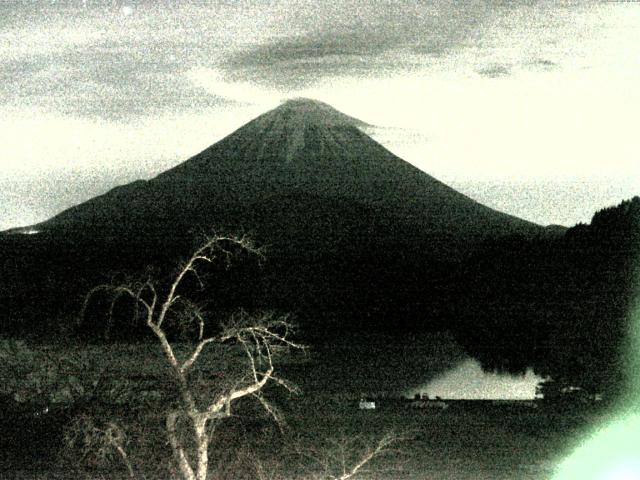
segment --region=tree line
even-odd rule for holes
[[[529,366],[542,376],[549,376],[561,384],[579,386],[593,392],[615,395],[628,382],[625,366],[626,340],[630,325],[629,313],[638,293],[640,249],[640,196],[615,206],[601,210],[594,215],[590,224],[579,224],[567,230],[564,235],[554,238],[529,239],[520,237],[504,238],[489,243],[460,268],[457,280],[462,293],[448,313],[459,321],[455,334],[470,354],[479,359],[486,369],[515,373],[524,372]]]

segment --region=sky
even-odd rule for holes
[[[405,160],[486,205],[538,223],[571,225],[589,221],[595,211],[640,193],[640,163],[637,151],[637,131],[640,97],[640,2],[485,0],[381,1],[335,0],[328,2],[305,0],[5,0],[0,3],[0,229],[33,224],[118,185],[141,178],[149,178],[187,159],[286,98],[305,96],[321,100],[372,125],[371,136]]]

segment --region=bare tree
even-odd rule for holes
[[[262,395],[269,384],[279,385],[290,392],[296,392],[297,388],[276,375],[274,360],[281,354],[291,350],[305,350],[304,346],[292,339],[294,327],[287,317],[268,312],[253,315],[240,311],[218,326],[211,326],[206,309],[189,298],[190,285],[205,286],[207,266],[219,262],[228,265],[239,250],[261,257],[263,253],[247,237],[215,236],[209,238],[163,283],[151,279],[127,284],[97,286],[86,295],[82,319],[93,296],[99,292],[110,294],[108,318],[113,319],[118,301],[127,297],[134,305],[134,318],[143,323],[157,341],[176,395],[161,401],[164,408],[164,428],[173,459],[172,472],[184,480],[204,480],[208,479],[210,464],[209,447],[220,421],[231,416],[235,405],[243,398],[254,398],[279,426],[283,422],[278,410]],[[294,455],[311,462],[315,478],[326,480],[348,480],[362,475],[371,461],[392,451],[391,446],[402,438],[390,433],[370,445],[360,437],[335,441],[328,440],[328,445],[306,449],[295,448]],[[70,442],[78,444],[86,455],[87,449],[98,449],[100,458],[118,458],[126,467],[129,477],[134,478],[134,464],[125,448],[129,438],[114,419],[100,422],[86,416],[74,424],[68,435]],[[252,464],[257,478],[283,478],[279,464],[265,464],[249,453],[243,462]],[[172,329],[176,327],[192,334],[190,342],[181,341]],[[213,373],[206,368],[217,364]]]
[[[263,388],[272,382],[292,391],[294,387],[275,375],[274,358],[285,349],[304,349],[302,345],[291,340],[293,328],[287,318],[270,313],[251,315],[241,312],[219,327],[215,335],[207,334],[211,329],[207,324],[207,316],[203,308],[183,296],[182,287],[188,277],[192,276],[201,286],[205,285],[201,273],[204,265],[220,261],[228,263],[237,248],[253,254],[262,254],[247,237],[214,236],[209,238],[177,270],[167,286],[161,289],[156,282],[150,280],[128,285],[100,285],[89,292],[84,307],[98,290],[112,293],[111,316],[117,300],[125,296],[133,300],[136,311],[160,345],[178,395],[178,400],[166,413],[165,421],[166,433],[180,477],[186,480],[205,480],[208,476],[211,423],[232,415],[233,405],[242,398],[252,397],[258,400],[270,415],[279,420],[278,412],[262,395]],[[243,373],[230,380],[219,378],[217,388],[202,389],[197,375],[191,375],[205,351],[213,346],[239,349],[244,358]],[[166,326],[176,320],[184,326],[191,326],[195,332],[195,341],[186,346],[171,339]]]
[[[360,435],[339,436],[325,439],[322,445],[314,445],[310,447],[295,446],[295,452],[306,464],[307,473],[304,477],[316,480],[346,480],[360,478],[364,475],[373,473],[370,469],[372,462],[384,456],[393,456],[397,462],[402,454],[397,448],[398,443],[408,440],[407,435],[402,435],[389,431],[374,441],[367,439]],[[397,474],[398,467],[391,469]],[[375,472],[380,473],[381,471],[378,467]]]

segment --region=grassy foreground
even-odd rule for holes
[[[356,404],[319,406],[319,402],[306,402],[301,400],[285,410],[289,428],[284,439],[263,419],[244,419],[242,428],[234,428],[235,433],[246,432],[263,437],[229,443],[228,433],[222,434],[228,447],[246,451],[250,443],[255,459],[284,474],[282,478],[298,478],[303,462],[308,474],[322,472],[322,466],[308,459],[294,458],[285,444],[289,441],[324,458],[334,468],[339,468],[341,449],[353,450],[346,455],[354,456],[388,431],[404,432],[404,439],[390,452],[371,463],[360,478],[383,479],[470,479],[547,479],[552,477],[555,467],[569,450],[577,433],[599,418],[592,414],[543,409],[524,412],[509,406],[452,405],[445,411],[410,411],[399,404],[381,405],[377,411],[359,411]],[[54,452],[58,426],[55,420],[32,419],[19,426],[4,418],[0,478],[125,478],[125,472],[115,464],[115,468],[92,469],[76,468],[72,464],[56,465]],[[222,462],[230,455],[219,442],[214,442],[212,455]],[[239,474],[248,475],[245,465],[237,464]],[[233,467],[235,460],[225,465],[225,470]],[[235,478],[227,471],[224,478]],[[155,475],[148,471],[146,479]]]
[[[391,398],[378,400],[376,411],[358,410],[358,394],[346,388],[342,395],[324,390],[330,382],[331,373],[314,359],[297,358],[282,367],[300,381],[304,372],[313,380],[303,385],[303,396],[291,397],[276,389],[268,393],[281,410],[286,423],[282,432],[253,401],[243,404],[235,417],[223,420],[212,433],[211,468],[217,479],[267,478],[272,480],[326,478],[327,473],[339,471],[343,462],[350,464],[387,432],[394,432],[402,439],[385,454],[376,459],[356,478],[460,480],[551,479],[556,467],[573,446],[580,433],[606,420],[604,413],[541,405],[537,408],[487,402],[450,402],[447,409],[414,410],[406,407],[408,402]],[[18,404],[5,396],[0,415],[0,479],[89,478],[128,478],[117,457],[102,463],[89,452],[62,450],[64,428],[75,414],[117,417],[125,427],[132,459],[141,478],[172,478],[166,460],[170,455],[163,432],[162,417],[168,386],[159,351],[155,345],[122,345],[118,346],[93,346],[84,351],[85,369],[108,368],[110,402],[84,405],[80,412],[55,407],[46,414],[34,415],[36,405]],[[203,373],[217,377],[222,360],[212,353],[205,364],[211,366]],[[78,347],[39,346],[39,349],[70,357]],[[121,396],[120,390],[129,388],[120,381],[133,372],[134,399]],[[343,370],[338,378],[343,382],[346,374]],[[429,358],[421,358],[420,362],[429,363]]]

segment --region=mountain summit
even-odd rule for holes
[[[366,123],[342,113],[325,103],[315,100],[298,98],[284,102],[278,107],[261,115],[220,142],[198,156],[198,158],[206,157],[206,151],[211,150],[213,155],[223,148],[234,150],[233,159],[248,162],[282,162],[286,163],[298,160],[309,161],[310,159],[327,158],[331,155],[330,151],[351,140],[347,132],[365,127]],[[189,167],[197,168],[199,162],[193,159],[188,162]],[[231,151],[225,154],[228,158]]]
[[[290,126],[295,125],[311,125],[338,126],[354,126],[359,127],[368,126],[365,122],[347,115],[320,101],[306,98],[294,98],[284,102],[278,107],[262,115],[255,120],[256,123],[264,126],[270,123],[277,123],[285,120]]]
[[[333,143],[340,140],[336,133],[341,130],[335,127],[349,128],[362,127],[365,123],[341,113],[325,103],[308,99],[299,98],[287,101],[277,108],[259,117],[248,126],[248,132],[261,139],[267,148],[259,150],[255,160],[259,161],[270,158],[268,145],[278,145],[282,138],[286,139],[283,152],[279,152],[281,158],[288,162],[293,161],[302,154],[308,156],[313,153],[320,155]],[[304,148],[311,141],[311,148]]]

